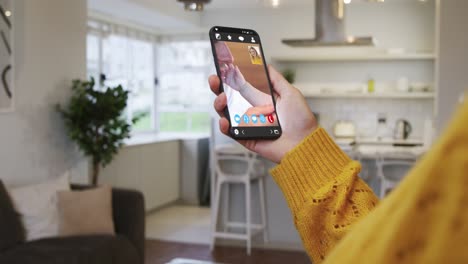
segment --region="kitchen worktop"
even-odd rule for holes
[[[377,157],[386,157],[407,159],[406,158],[412,159],[417,158],[422,155],[428,150],[421,139],[413,138],[401,140],[397,140],[392,138],[381,138],[371,137],[369,138],[358,138],[354,140],[344,139],[336,139],[337,144],[346,152],[350,154],[354,154],[361,158],[374,159]]]
[[[364,138],[360,138],[356,139],[356,144],[363,145],[409,145],[422,146],[423,144],[423,140],[421,139],[415,138],[403,139],[383,138],[371,137],[368,137]]]
[[[414,146],[410,147],[406,146],[380,145],[357,145],[354,149],[355,152],[359,154],[361,158],[374,159],[378,157],[390,158],[405,159],[416,159],[423,155],[427,150],[427,148],[423,146]]]

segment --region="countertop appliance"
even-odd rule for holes
[[[352,139],[354,140],[356,136],[356,127],[354,123],[350,121],[339,121],[334,125],[333,132],[333,133],[336,139]]]
[[[394,135],[394,139],[402,140],[407,139],[412,131],[412,127],[410,123],[406,120],[402,119],[398,119],[395,125]]]

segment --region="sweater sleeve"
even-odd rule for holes
[[[321,262],[350,228],[352,224],[366,215],[374,208],[378,200],[370,188],[358,176],[361,167],[359,163],[350,159],[334,142],[323,128],[319,128],[306,138],[283,158],[280,164],[271,170],[272,176],[281,189],[291,210],[296,227],[301,237],[304,246],[310,258],[316,263]]]

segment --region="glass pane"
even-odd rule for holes
[[[130,40],[129,45],[132,56],[131,67],[131,79],[129,84],[129,88],[131,92],[129,106],[130,114],[135,117],[142,114],[146,114],[134,127],[134,131],[147,131],[153,129],[153,115],[154,89],[154,60],[152,43],[136,40]]]
[[[176,42],[164,44],[158,47],[158,71],[159,81],[158,98],[160,126],[160,131],[169,131],[173,129],[178,132],[182,131],[191,132],[209,132],[209,110],[211,106],[212,98],[207,82],[208,73],[214,72],[214,68],[211,57],[211,48],[208,41],[192,41],[190,42]],[[179,122],[185,122],[184,126],[181,124],[169,125],[170,118]],[[181,118],[182,115],[187,118]]]
[[[87,36],[87,75],[89,78],[93,77],[97,82],[99,79],[99,38],[97,35],[89,34]]]
[[[164,112],[159,114],[160,120],[160,131],[163,132],[187,132],[187,125],[189,118],[189,114],[185,112]]]
[[[122,85],[126,89],[128,89],[130,70],[130,56],[128,48],[128,43],[127,39],[122,36],[112,35],[107,38],[103,40],[103,72],[106,76],[106,80],[105,85],[113,87],[118,85]]]
[[[103,43],[103,70],[106,75],[106,80],[105,85],[113,87],[120,84],[125,89],[130,91],[129,99],[127,103],[127,119],[129,122],[135,117],[144,115],[133,127],[133,132],[153,130],[154,128],[153,122],[154,94],[154,55],[152,43],[128,38],[120,35],[110,35]]]
[[[207,112],[195,112],[191,114],[191,131],[196,132],[209,132],[210,128],[210,114]]]
[[[143,116],[133,125],[132,130],[135,131],[147,131],[152,129],[153,127],[152,120],[151,109],[146,109],[145,111],[139,112],[134,112],[134,116],[136,114],[137,115],[145,113],[144,114],[146,115]]]

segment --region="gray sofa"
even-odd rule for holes
[[[117,236],[103,235],[79,236],[48,238],[28,242],[24,242],[24,229],[20,220],[20,216],[16,213],[10,198],[2,182],[0,180],[0,263],[17,264],[89,264],[104,264],[108,263],[117,264],[131,263],[144,264],[144,233],[145,223],[144,200],[142,194],[136,191],[117,189],[112,189],[113,209],[113,217]],[[72,186],[72,189],[79,190],[90,188],[85,186]]]

